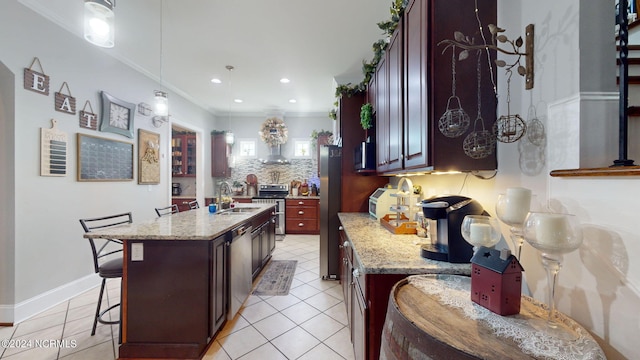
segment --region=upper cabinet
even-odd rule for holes
[[[174,134],[172,137],[172,177],[196,177],[196,138],[195,134],[186,134],[182,135]]]
[[[489,70],[489,63],[495,61],[495,53],[488,60],[486,51],[470,51],[466,59],[459,60],[460,48],[446,48],[439,44],[442,40],[454,38],[454,33],[458,31],[472,38],[475,44],[482,42],[473,0],[410,0],[397,28],[391,38],[384,58],[379,62],[375,77],[369,84],[375,84],[375,101],[378,152],[377,167],[378,172],[390,174],[414,171],[448,171],[493,170],[497,168],[495,147],[489,156],[478,159],[465,154],[464,142],[472,133],[491,129],[496,119],[496,99]],[[487,25],[496,23],[496,0],[478,2],[478,13],[487,37],[491,37]],[[459,136],[447,130],[458,127],[457,119],[463,119]]]
[[[218,134],[212,134],[211,137],[211,162],[212,177],[231,177],[231,172],[229,165],[230,147],[226,141],[226,137],[224,133]]]

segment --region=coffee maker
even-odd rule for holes
[[[172,196],[180,196],[181,194],[181,184],[179,183],[172,183]]]
[[[431,244],[423,244],[421,247],[421,256],[428,259],[442,261],[446,261],[452,263],[469,263],[473,253],[473,247],[465,241],[461,234],[461,225],[466,215],[488,215],[477,201],[463,196],[451,195],[442,195],[423,200],[421,203],[423,210],[424,217],[429,220],[429,235],[431,238]]]

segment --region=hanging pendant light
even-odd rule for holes
[[[155,115],[166,119],[169,114],[168,100],[168,96],[167,92],[160,90],[154,90],[154,113]],[[160,86],[163,87],[163,9],[164,1],[161,1],[160,18],[160,80]]]
[[[114,14],[113,10],[115,6],[115,0],[84,0],[84,38],[91,43],[97,46],[108,48],[114,47]]]
[[[166,92],[159,90],[154,90],[154,114],[158,116],[168,116],[168,96]]]

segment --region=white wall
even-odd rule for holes
[[[640,220],[636,202],[640,195],[640,179],[635,177],[621,178],[553,178],[548,175],[551,170],[584,167],[607,167],[617,158],[617,95],[615,86],[614,2],[591,0],[554,0],[528,1],[498,0],[498,25],[506,29],[510,39],[524,33],[525,26],[532,22],[535,26],[535,88],[525,92],[522,80],[517,75],[512,82],[511,113],[519,113],[526,121],[531,104],[535,107],[538,117],[546,126],[548,137],[538,164],[542,166],[539,172],[523,170],[520,162],[532,153],[531,146],[523,146],[523,142],[498,145],[498,174],[494,180],[481,180],[469,175],[465,182],[465,175],[443,176],[426,176],[412,179],[430,193],[458,193],[478,199],[493,215],[498,194],[511,186],[523,186],[532,189],[539,200],[577,215],[585,228],[583,245],[579,250],[565,256],[564,266],[560,274],[556,297],[559,310],[569,315],[589,330],[600,343],[609,359],[636,359],[638,355],[636,335],[640,332],[640,264],[633,255],[640,250],[640,236],[634,227]],[[546,303],[547,282],[537,251],[526,243],[521,256],[526,280],[535,298]],[[504,73],[499,72],[499,115],[506,114],[506,85]],[[508,237],[508,228],[503,225],[503,234]]]
[[[93,276],[89,246],[83,238],[79,218],[89,217],[131,211],[135,221],[155,217],[154,207],[170,203],[169,145],[170,139],[170,126],[166,124],[160,128],[153,127],[149,117],[136,115],[134,124],[136,135],[139,128],[159,133],[161,137],[161,185],[138,185],[137,180],[121,182],[76,182],[76,133],[89,134],[133,143],[137,152],[136,140],[113,134],[79,128],[78,116],[54,111],[54,94],[65,80],[69,84],[72,95],[77,99],[77,111],[81,110],[86,100],[90,100],[95,113],[100,113],[99,91],[105,91],[118,98],[136,104],[141,102],[152,103],[152,93],[158,84],[111,57],[109,51],[95,47],[37,15],[14,0],[2,1],[0,16],[0,59],[15,75],[15,84],[6,84],[7,77],[3,76],[1,88],[15,85],[15,120],[9,127],[15,126],[15,172],[11,167],[11,161],[2,161],[2,185],[16,181],[15,196],[8,201],[3,201],[5,213],[16,214],[15,222],[8,225],[15,230],[15,257],[7,262],[15,264],[15,287],[0,281],[0,294],[15,294],[8,302],[4,296],[0,298],[0,309],[14,308],[13,318],[0,318],[0,322],[19,321],[96,283],[97,276]],[[51,118],[58,119],[58,128],[68,134],[68,175],[64,177],[39,177],[39,128],[50,127]],[[214,115],[169,92],[171,115],[179,122],[200,129],[205,134],[201,146],[202,151],[210,146],[209,133],[215,126]],[[34,57],[38,57],[51,80],[49,97],[23,89],[23,69],[29,66]],[[211,175],[203,177],[205,185],[211,186]],[[210,166],[210,159],[203,163],[203,170]],[[134,179],[137,179],[137,162],[135,162]]]

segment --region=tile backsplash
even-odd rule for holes
[[[258,184],[270,184],[274,183],[289,184],[293,180],[308,180],[310,184],[318,181],[318,164],[317,159],[313,158],[307,159],[289,159],[290,164],[264,164],[258,159],[237,158],[231,172],[231,177],[227,178],[217,178],[214,182],[217,188],[218,182],[223,180],[233,184],[234,180],[244,183],[248,174],[255,174],[258,179]]]

